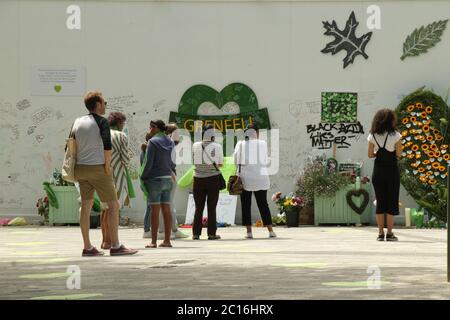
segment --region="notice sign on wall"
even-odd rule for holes
[[[31,95],[52,96],[83,96],[85,93],[85,87],[86,79],[84,67],[41,67],[33,66],[31,72]]]
[[[217,218],[217,222],[227,223],[233,225],[235,224],[235,217],[237,201],[237,196],[221,193],[220,192],[218,202],[216,210]],[[193,224],[193,222],[195,211],[195,204],[193,194],[189,194],[187,210],[186,215],[185,224]],[[205,207],[203,213],[203,217],[207,217],[207,206],[205,203]]]

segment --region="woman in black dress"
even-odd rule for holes
[[[401,135],[396,129],[397,120],[394,112],[390,109],[381,109],[374,116],[371,129],[368,138],[368,158],[375,158],[372,181],[375,190],[376,200],[376,217],[379,230],[378,241],[385,241],[385,236],[384,232],[385,214],[387,218],[387,228],[386,241],[397,241],[398,239],[392,232],[395,216],[399,214],[399,199],[400,179],[399,170],[397,164],[397,159],[401,154]]]

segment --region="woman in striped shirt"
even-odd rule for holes
[[[127,174],[127,167],[130,162],[130,151],[128,145],[128,138],[122,131],[125,125],[126,119],[125,113],[117,112],[113,112],[108,116],[108,121],[110,126],[110,130],[112,146],[112,152],[111,165],[113,172],[113,177],[118,199],[121,207],[127,206],[131,208],[130,195],[130,190],[128,189]],[[102,248],[107,250],[110,245],[110,241],[108,225],[108,216],[107,212],[102,212],[101,222],[103,238]]]

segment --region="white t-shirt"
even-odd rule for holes
[[[391,152],[395,151],[395,145],[401,138],[402,137],[400,133],[396,131],[397,132],[391,133],[390,133],[387,139],[385,149]],[[375,140],[373,135],[369,133],[367,140],[374,145],[374,152],[376,153],[378,150],[378,146],[376,142],[381,146],[379,147],[383,147],[387,132],[383,134],[375,134]]]
[[[249,139],[251,140],[239,141],[236,145],[234,155],[234,159],[237,169],[237,173],[241,178],[245,191],[251,191],[268,190],[270,187],[270,181],[267,168],[268,164],[268,156],[267,145],[265,141],[257,139]],[[241,171],[239,175],[239,164],[241,164]]]

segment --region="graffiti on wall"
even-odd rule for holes
[[[311,124],[307,125],[307,134],[309,134],[309,138],[311,139],[312,147],[320,149],[331,149],[334,143],[337,148],[350,148],[352,140],[357,142],[364,133],[364,129],[360,122],[355,123],[327,123]]]

